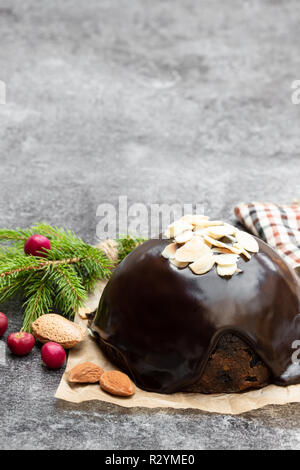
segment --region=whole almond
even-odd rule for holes
[[[119,371],[109,371],[103,373],[100,379],[100,385],[103,390],[113,395],[119,396],[126,397],[132,396],[135,392],[135,386],[127,375]]]
[[[54,314],[45,314],[38,318],[32,325],[33,333],[37,340],[43,343],[52,342],[56,342],[68,350],[84,340],[86,332],[86,329],[68,320],[60,315]]]
[[[72,383],[95,383],[99,382],[100,378],[104,372],[99,366],[91,362],[84,362],[73,367],[70,371],[68,375],[68,381]]]

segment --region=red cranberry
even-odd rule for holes
[[[4,335],[8,327],[8,320],[6,316],[2,313],[0,311],[0,337]]]
[[[29,354],[33,348],[35,344],[35,339],[33,335],[29,333],[23,332],[17,332],[9,335],[7,339],[7,343],[8,347],[13,354],[19,356],[23,356]]]
[[[47,257],[47,253],[46,250],[50,250],[51,249],[51,245],[49,239],[41,235],[37,234],[36,234],[32,236],[25,242],[24,249],[26,255],[30,255],[38,257]]]
[[[42,360],[46,366],[50,368],[51,369],[57,369],[61,368],[64,364],[66,359],[66,353],[62,346],[54,342],[48,342],[42,347],[41,354]]]

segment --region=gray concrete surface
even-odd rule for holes
[[[127,195],[129,202],[159,203],[198,202],[213,216],[233,220],[233,206],[242,200],[265,200],[287,202],[299,197],[299,106],[291,104],[291,82],[300,78],[299,27],[300,3],[296,0],[213,0],[207,1],[181,0],[92,0],[85,2],[78,0],[0,0],[0,79],[7,83],[7,105],[0,105],[0,215],[1,227],[27,226],[40,220],[69,227],[89,242],[96,241],[97,207],[102,201],[116,204],[120,194]],[[49,372],[41,367],[38,351],[26,358],[16,359],[8,354],[6,365],[0,367],[1,414],[0,425],[0,448],[79,449],[189,449],[300,448],[300,405],[267,408],[237,417],[213,415],[195,411],[127,410],[101,403],[91,403],[78,406],[56,401],[53,397],[62,372]],[[21,306],[13,302],[0,308],[9,314],[11,332],[21,326]]]

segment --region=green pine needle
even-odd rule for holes
[[[124,235],[119,239],[117,240],[118,244],[118,261],[119,263],[131,252],[138,246],[145,242],[146,240],[145,238],[141,238],[133,236],[134,235]]]
[[[43,314],[56,311],[68,317],[72,317],[78,309],[86,300],[89,292],[93,290],[98,280],[109,278],[113,267],[112,263],[101,250],[85,243],[71,231],[58,227],[53,227],[45,223],[39,223],[28,229],[18,229],[14,230],[0,229],[0,302],[22,295],[23,299],[23,331],[31,331],[32,323]],[[46,257],[26,256],[24,252],[24,244],[29,237],[37,233],[45,236],[51,241],[51,250],[47,251]],[[119,254],[118,259],[119,263],[137,246],[146,240],[130,236],[125,236],[117,240]]]
[[[23,305],[24,309],[23,322],[23,331],[31,331],[31,326],[34,321],[42,315],[50,312],[52,307],[54,290],[52,285],[49,281],[48,277],[41,272],[35,272],[28,280],[27,284],[24,290],[24,296],[26,300]]]

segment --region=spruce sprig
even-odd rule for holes
[[[114,265],[101,250],[85,243],[71,231],[58,227],[53,227],[45,223],[39,223],[30,228],[13,230],[5,229],[0,229],[0,303],[16,296],[23,297],[23,331],[31,331],[31,325],[39,316],[52,311],[57,311],[65,316],[72,317],[78,309],[86,301],[88,292],[92,290],[99,279],[108,279]],[[46,257],[26,256],[24,252],[24,244],[30,236],[37,233],[45,236],[51,241],[51,250],[47,250]],[[118,262],[122,261],[136,246],[142,243],[144,239],[129,236],[125,236],[117,241],[119,257]]]

